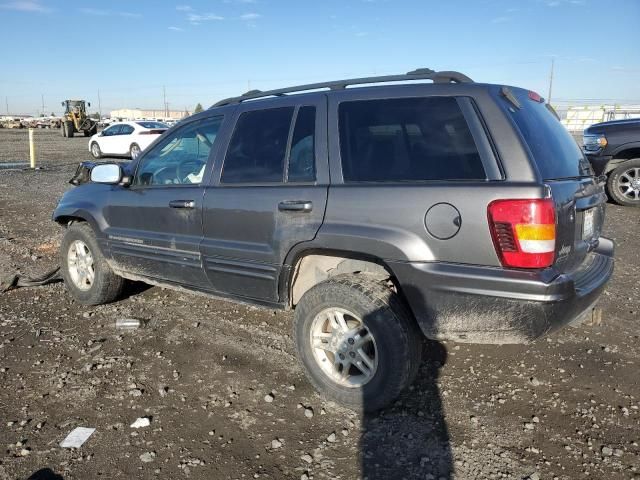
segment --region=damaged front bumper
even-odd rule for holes
[[[614,265],[612,240],[600,238],[597,248],[590,253],[580,267],[570,274],[557,274],[550,269],[539,271],[526,271],[443,263],[397,263],[392,267],[403,288],[403,292],[423,332],[428,338],[453,340],[461,342],[494,344],[527,343],[565,325],[582,320],[588,315],[600,296],[613,272]]]

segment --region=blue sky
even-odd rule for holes
[[[443,1],[417,0],[175,0],[104,1],[99,3],[55,0],[0,0],[0,30],[3,44],[0,48],[0,113],[6,113],[5,96],[12,113],[40,113],[43,94],[46,112],[58,112],[61,99],[86,97],[96,108],[100,89],[102,112],[121,107],[162,108],[164,85],[170,109],[192,109],[198,101],[206,107],[221,98],[256,88],[264,89],[337,78],[406,72],[418,67],[462,71],[477,81],[511,84],[534,89],[546,97],[551,59],[556,58],[552,101],[591,100],[596,103],[606,100],[640,103],[640,49],[636,38],[640,21],[640,0],[447,0]]]

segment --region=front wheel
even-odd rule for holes
[[[61,272],[67,290],[77,302],[87,305],[97,305],[111,302],[119,297],[124,287],[124,279],[114,274],[107,263],[98,246],[94,232],[87,223],[73,223],[68,227],[61,244]]]
[[[74,128],[75,130],[74,123],[71,121],[66,121],[65,120],[64,125],[65,123],[66,137],[71,138],[75,137],[74,136]]]
[[[403,389],[412,383],[417,373],[421,360],[422,338],[417,326],[400,297],[381,283],[354,275],[339,276],[316,285],[304,294],[295,311],[295,337],[298,356],[310,381],[318,391],[330,399],[355,409],[374,411],[389,405],[399,396]]]
[[[640,158],[625,161],[610,173],[607,183],[607,190],[611,198],[620,205],[627,206],[640,206]]]
[[[102,157],[102,153],[98,143],[97,142],[93,142],[91,145],[91,153],[94,158],[99,159]]]

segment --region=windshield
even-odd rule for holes
[[[580,148],[577,143],[545,103],[531,99],[527,90],[509,87],[508,89],[520,105],[519,109],[498,91],[494,94],[500,97],[499,102],[512,118],[529,148],[540,173],[545,180],[586,176],[591,175],[591,169]]]
[[[160,122],[147,121],[143,121],[145,122],[136,122],[136,123],[144,128],[151,129],[156,129],[161,128],[165,129],[169,127],[165,124]]]

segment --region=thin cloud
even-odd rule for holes
[[[141,17],[141,14],[123,11],[114,11],[98,9],[90,8],[82,8],[78,10],[84,14],[88,15],[97,16],[117,16],[125,18],[137,18]]]
[[[180,5],[176,6],[176,8],[177,11],[184,11],[186,12],[193,11],[193,9],[191,6],[187,5]]]
[[[241,14],[240,19],[243,20],[248,21],[255,20],[262,17],[262,15],[257,13],[247,13],[242,15]]]
[[[497,24],[509,22],[512,19],[509,17],[505,16],[501,16],[499,17],[493,18],[491,21],[492,23]]]
[[[53,10],[47,7],[46,7],[37,1],[33,1],[19,0],[21,1],[16,1],[4,3],[0,4],[0,8],[8,10],[36,13],[48,13]]]
[[[238,4],[253,4],[257,3],[256,0],[224,0],[224,3],[231,4],[233,3]]]
[[[173,26],[169,26],[168,29],[172,31],[176,31],[179,32],[183,31],[183,29],[179,27]]]
[[[200,14],[190,13],[186,16],[188,21],[193,24],[199,24],[205,21],[220,21],[224,20],[224,17],[212,13]]]

